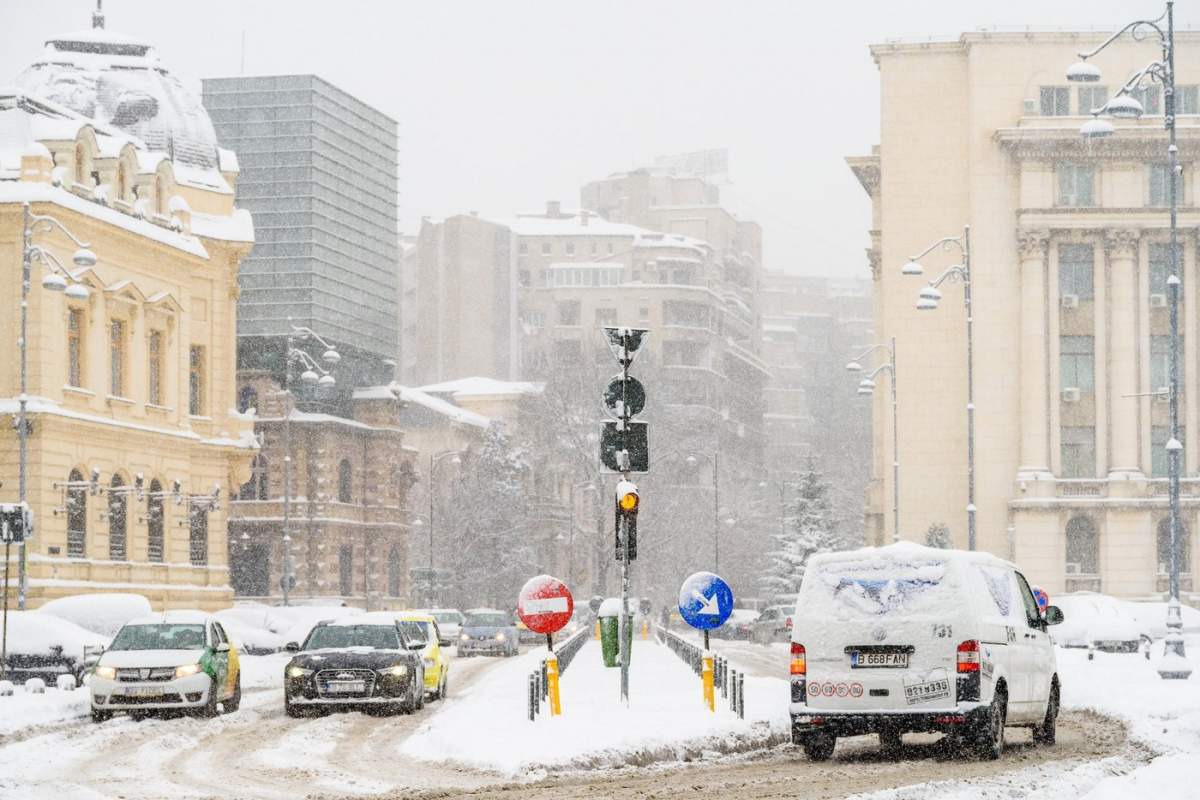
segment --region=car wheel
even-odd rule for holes
[[[812,733],[805,737],[802,743],[804,751],[809,760],[817,762],[826,761],[830,759],[835,749],[836,739],[833,735],[826,733]]]
[[[881,730],[878,734],[882,753],[886,759],[894,760],[899,758],[902,747],[902,734],[899,730],[890,729],[888,730]]]
[[[230,713],[235,712],[239,709],[242,693],[240,677],[240,672],[235,683],[235,687],[232,696],[223,702],[222,709],[224,713]]]
[[[299,718],[303,716],[303,709],[290,701],[290,698],[285,694],[285,712],[288,717],[295,718]]]
[[[1056,741],[1056,720],[1059,708],[1059,688],[1056,680],[1052,684],[1045,717],[1042,723],[1033,729],[1033,738],[1036,743],[1046,745],[1054,745]]]
[[[438,699],[443,701],[447,698],[448,682],[448,672],[443,672],[441,684],[438,695]]]
[[[205,718],[215,718],[218,714],[217,701],[217,686],[215,680],[210,682],[208,697],[204,705],[198,709],[198,716]]]
[[[415,702],[415,706],[416,710],[421,710],[424,706],[426,693],[424,689],[424,676],[423,673],[420,677],[420,681],[417,685],[417,687]]]
[[[102,723],[112,718],[114,712],[103,710],[99,710],[93,709],[91,712],[91,719],[93,723]]]
[[[1004,747],[1004,735],[1007,712],[1007,695],[1003,689],[997,689],[992,703],[989,707],[986,716],[978,721],[978,726],[975,731],[974,742],[976,753],[980,758],[987,760],[996,760],[1002,755]]]

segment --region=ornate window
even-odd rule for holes
[[[1060,295],[1072,295],[1081,299],[1090,299],[1094,297],[1094,249],[1092,245],[1065,244],[1058,247],[1059,286]]]
[[[205,347],[193,344],[190,349],[189,358],[189,415],[196,416],[201,416],[205,414],[206,406],[206,362]]]
[[[148,402],[153,405],[164,405],[163,388],[163,372],[164,336],[161,331],[154,330],[149,333],[148,344]]]
[[[1078,91],[1078,115],[1083,117],[1104,106],[1108,100],[1108,88],[1104,86],[1089,85],[1091,86],[1079,86]]]
[[[1072,388],[1085,392],[1094,392],[1094,336],[1060,336],[1060,382],[1063,389]]]
[[[116,561],[127,561],[128,494],[124,491],[125,481],[118,472],[112,476],[108,501],[109,545],[109,559]]]
[[[1088,426],[1064,426],[1061,430],[1061,478],[1094,478],[1096,473],[1096,459],[1095,428]]]
[[[252,462],[250,480],[241,487],[239,494],[239,500],[257,500],[264,501],[269,499],[269,492],[268,463],[265,457],[259,453]]]
[[[203,566],[208,563],[208,509],[193,507],[189,514],[189,560],[192,565]]]
[[[84,476],[77,470],[72,470],[68,478],[68,487],[66,493],[67,547],[67,557],[82,558],[86,557],[87,521],[87,493]]]
[[[338,466],[338,502],[345,503],[352,503],[352,477],[353,469],[348,459],[343,459]]]
[[[125,397],[126,357],[126,325],[124,321],[115,319],[110,321],[110,394],[117,397]]]
[[[83,340],[84,328],[84,312],[80,309],[71,308],[68,313],[67,352],[68,361],[67,380],[68,385],[81,388],[84,384],[84,360],[85,348]]]
[[[1171,539],[1170,521],[1169,517],[1161,520],[1157,527],[1157,545],[1156,550],[1158,575],[1169,575],[1172,544]],[[1191,574],[1190,533],[1186,524],[1180,519],[1180,556],[1179,573],[1184,574]]]
[[[1099,547],[1098,534],[1094,522],[1087,516],[1075,516],[1068,521],[1066,529],[1066,576],[1079,575],[1099,575]]]
[[[1070,112],[1070,88],[1063,86],[1045,86],[1040,88],[1040,111],[1042,116],[1068,116]]]
[[[165,512],[162,494],[163,490],[161,484],[156,478],[149,483],[149,494],[147,500],[148,556],[148,560],[152,562],[164,562],[164,548]]]
[[[1090,164],[1064,162],[1057,165],[1057,205],[1064,207],[1091,207],[1095,205],[1095,167]]]

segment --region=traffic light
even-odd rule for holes
[[[631,420],[645,409],[646,393],[642,383],[629,374],[629,368],[649,331],[635,328],[607,326],[603,328],[607,341],[622,371],[612,378],[603,392],[602,399],[604,406],[613,419],[601,423],[600,446],[600,461],[607,471],[619,473],[646,473],[649,469],[647,423]]]
[[[615,504],[616,556],[618,561],[624,560],[624,554],[622,546],[622,529],[627,537],[628,560],[632,561],[636,559],[637,553],[637,514],[640,507],[640,496],[636,485],[628,481],[620,481],[616,487]]]
[[[5,503],[0,505],[0,542],[7,543],[20,543],[33,538],[34,531],[32,510],[24,503]]]

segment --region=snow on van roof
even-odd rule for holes
[[[829,562],[871,558],[879,559],[910,560],[916,558],[927,560],[938,560],[1015,567],[1012,563],[985,551],[974,551],[934,548],[909,541],[902,541],[878,547],[865,547],[852,550],[821,553],[810,557],[809,564],[821,564]]]

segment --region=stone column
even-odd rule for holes
[[[1140,420],[1138,395],[1144,390],[1140,382],[1138,364],[1141,336],[1138,323],[1139,298],[1138,263],[1139,231],[1123,229],[1105,231],[1105,247],[1111,280],[1109,342],[1109,421],[1111,457],[1109,479],[1144,479],[1140,466],[1138,438]]]
[[[1018,481],[1034,481],[1052,478],[1049,467],[1048,370],[1047,358],[1048,336],[1046,312],[1046,258],[1050,234],[1048,230],[1034,230],[1018,229],[1017,239],[1020,262],[1021,301],[1020,324],[1020,401],[1021,447],[1018,474]]]

